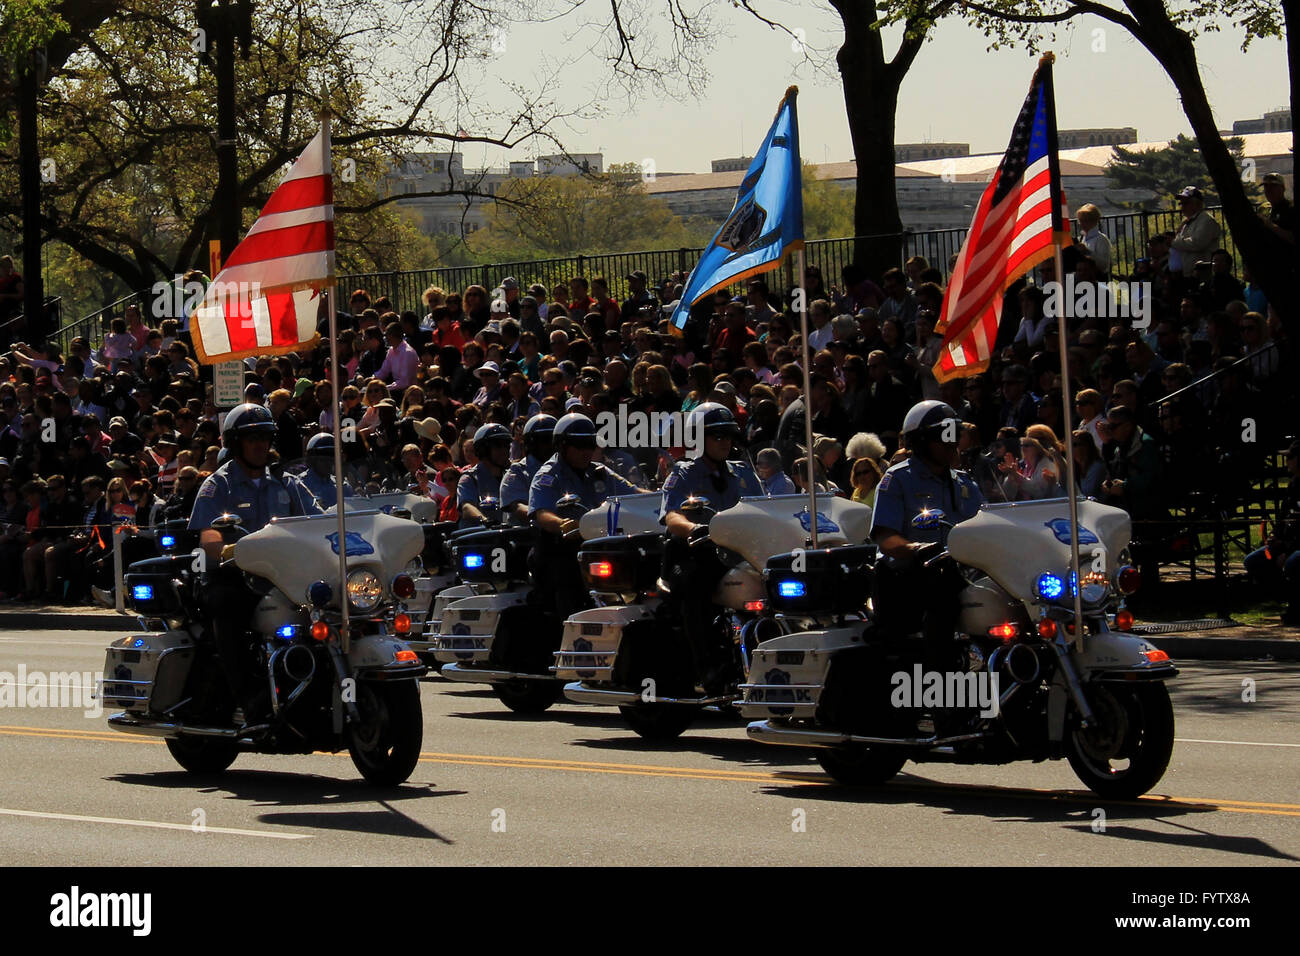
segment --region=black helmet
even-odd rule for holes
[[[318,433],[308,440],[305,451],[307,456],[328,456],[332,458],[334,451],[334,442],[333,435],[329,433]]]
[[[936,400],[925,400],[914,405],[908,412],[904,419],[902,431],[909,447],[916,451],[917,441],[956,442],[960,420],[952,407],[944,402]]]
[[[694,427],[701,428],[705,436],[741,438],[742,432],[731,411],[725,406],[718,403],[706,402],[696,407],[692,412],[692,417],[697,423]]]
[[[527,451],[531,454],[539,450],[545,450],[552,445],[556,419],[548,414],[536,414],[527,420],[523,429],[523,443]]]
[[[481,458],[486,457],[489,453],[490,446],[495,443],[504,443],[507,447],[511,444],[512,440],[509,430],[503,425],[498,423],[490,423],[480,426],[474,434],[473,445],[475,455]]]
[[[597,438],[595,425],[587,416],[577,413],[569,413],[560,418],[555,425],[553,432],[553,442],[557,449],[569,446],[593,449],[597,447]]]
[[[272,414],[265,406],[253,403],[247,403],[237,406],[228,413],[225,419],[222,435],[223,444],[230,448],[237,439],[257,435],[267,435],[273,438],[277,432],[277,427]]]

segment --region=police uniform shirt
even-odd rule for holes
[[[957,523],[973,517],[984,501],[977,483],[964,473],[952,470],[943,475],[936,475],[926,464],[910,458],[889,468],[878,486],[872,519],[871,534],[882,528],[888,528],[915,542],[933,543],[946,541],[947,528],[916,529],[912,527],[911,520],[922,510],[928,508],[942,511],[947,521]]]
[[[460,506],[471,505],[479,507],[484,497],[491,497],[499,491],[501,479],[492,472],[485,461],[480,461],[471,469],[462,475],[457,486],[457,501]],[[476,519],[468,518],[462,511],[461,526],[477,523]]]
[[[588,509],[597,507],[610,496],[636,493],[636,486],[596,461],[583,473],[575,472],[557,453],[539,468],[530,485],[528,504],[530,518],[540,510],[554,511],[560,499],[569,494],[577,494]]]
[[[322,476],[309,468],[300,478],[303,484],[315,498],[321,508],[327,508],[337,504],[337,493],[334,479],[330,476]],[[344,498],[353,496],[354,492],[350,485],[344,481]]]
[[[288,476],[277,479],[268,472],[257,483],[248,475],[236,459],[230,459],[205,480],[198,492],[188,525],[190,530],[202,530],[210,527],[214,519],[226,512],[241,518],[243,528],[251,532],[265,527],[272,518],[305,515],[315,515],[323,513],[311,493],[296,477]]]
[[[542,460],[530,454],[519,460],[511,463],[501,480],[499,494],[500,501],[503,508],[519,503],[528,504],[529,491],[532,480],[543,463]]]
[[[663,486],[663,499],[660,512],[664,517],[671,511],[680,510],[682,503],[690,496],[706,498],[714,510],[719,512],[735,506],[742,496],[760,496],[764,494],[760,480],[746,462],[728,460],[723,463],[721,473],[713,471],[711,464],[702,454],[699,458],[680,461]]]

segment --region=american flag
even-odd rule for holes
[[[943,300],[942,314],[935,331],[943,336],[939,359],[933,369],[937,381],[974,375],[986,370],[997,336],[1005,289],[1040,262],[1053,255],[1055,243],[1070,245],[1068,216],[1057,159],[1057,134],[1052,81],[1052,58],[1050,54],[1041,61],[1015,125],[1008,149],[979,203]]]
[[[313,347],[318,340],[317,319],[320,291],[334,282],[335,242],[333,223],[332,169],[328,126],[323,125],[316,137],[308,144],[269,199],[242,242],[237,245],[209,287],[203,302],[195,311],[190,324],[196,356],[202,363],[217,363],[258,355],[278,354]]]

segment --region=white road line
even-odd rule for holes
[[[1188,738],[1175,738],[1175,742],[1186,743],[1218,744],[1248,746],[1271,747],[1300,748],[1300,744],[1296,743],[1282,743],[1260,742],[1202,739]]]
[[[181,830],[195,832],[191,824],[100,817],[0,808],[0,815],[5,815],[77,822],[101,823],[152,828]],[[199,833],[218,833],[277,839],[294,840],[311,838],[311,834],[295,834],[206,826]]]

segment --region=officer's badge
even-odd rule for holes
[[[598,481],[594,483],[594,490],[598,493],[604,493],[605,489],[605,481]]]
[[[287,490],[282,488],[278,493],[278,502],[282,505],[288,505],[290,500],[289,494]]]

